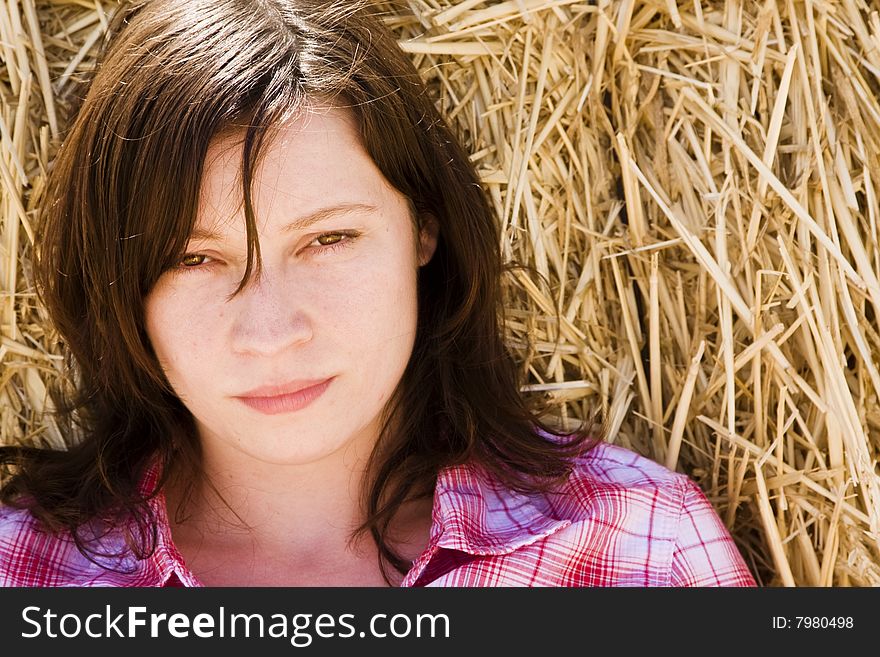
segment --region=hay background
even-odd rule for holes
[[[689,474],[701,485],[731,530],[761,585],[880,585],[880,436],[878,184],[880,177],[880,5],[876,0],[727,2],[520,0],[503,2],[412,0],[406,3],[377,2],[438,97],[441,108],[468,144],[503,226],[504,255],[534,266],[546,280],[519,274],[510,277],[511,337],[529,369],[529,391],[558,401],[558,423],[574,423],[597,407],[610,428],[608,439]],[[114,2],[82,0],[0,0],[0,184],[0,442],[63,446],[63,439],[47,414],[46,385],[61,371],[57,345],[35,297],[29,259],[44,175],[63,132],[64,110],[81,73],[88,71]]]

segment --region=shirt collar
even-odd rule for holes
[[[437,547],[461,551],[475,556],[503,555],[530,544],[570,525],[571,520],[555,518],[547,496],[519,493],[511,490],[495,479],[485,469],[473,464],[462,464],[445,468],[439,474],[435,491],[432,541]]]
[[[173,542],[164,492],[160,490],[149,502],[155,519],[157,534],[156,549],[146,565],[151,572],[146,575],[160,586],[164,586],[173,575],[187,587],[203,586],[186,566],[182,556],[177,549]],[[160,460],[157,456],[149,464],[141,480],[139,490],[142,495],[149,495],[154,492],[162,471]]]

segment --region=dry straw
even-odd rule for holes
[[[412,0],[378,5],[438,97],[442,110],[468,144],[503,228],[502,251],[507,258],[530,264],[541,276],[516,273],[508,280],[510,341],[526,361],[530,394],[550,395],[558,404],[558,422],[566,426],[600,408],[612,442],[629,447],[697,479],[722,515],[762,585],[880,585],[880,435],[878,183],[880,167],[880,6],[860,0],[727,2],[516,0],[503,2]],[[115,2],[2,0],[0,4],[0,106],[2,209],[0,240],[0,434],[3,442],[64,443],[47,412],[46,385],[58,374],[60,361],[45,315],[35,303],[30,257],[43,177],[64,130],[60,119],[72,81],[93,65],[94,50]]]

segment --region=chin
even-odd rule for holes
[[[346,447],[345,443],[337,445],[327,444],[314,444],[292,435],[284,439],[274,441],[270,444],[265,444],[258,446],[248,446],[238,442],[238,449],[252,459],[268,465],[291,466],[308,465],[329,458]]]

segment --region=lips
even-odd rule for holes
[[[250,408],[264,414],[270,415],[293,412],[303,409],[321,396],[334,379],[333,377],[321,380],[299,380],[280,385],[264,386],[234,397]]]

